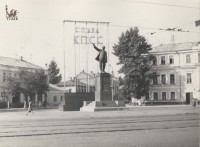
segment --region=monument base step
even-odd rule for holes
[[[125,107],[125,105],[124,101],[93,101],[87,102],[89,101],[84,101],[84,103],[83,107],[80,108],[80,111],[92,112],[99,111],[111,111],[122,110],[129,109]]]
[[[126,107],[84,107],[80,108],[80,111],[83,112],[90,112],[105,111],[116,111],[127,110],[130,108]]]

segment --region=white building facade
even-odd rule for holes
[[[23,103],[25,99],[25,97],[23,93],[19,92],[19,95],[18,95],[14,97],[10,94],[8,89],[7,86],[8,81],[7,78],[10,77],[17,77],[19,76],[19,72],[21,69],[34,72],[37,70],[45,70],[39,66],[33,64],[26,61],[21,58],[22,59],[17,59],[6,57],[1,57],[0,55],[0,95],[0,102],[5,101],[7,101],[11,103],[12,104]]]
[[[199,99],[200,101],[200,43],[194,42],[188,42],[190,43],[167,44],[155,47],[151,52],[157,58],[153,62],[153,68],[157,73],[158,76],[152,82],[152,87],[150,88],[149,95],[146,99],[162,101],[177,101],[189,104],[191,103],[192,98]]]

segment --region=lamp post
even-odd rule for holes
[[[53,60],[54,58],[55,57],[51,57],[47,59],[46,58],[46,63],[45,64],[46,68],[45,73],[47,76],[47,83],[49,87],[49,81],[50,79],[48,69],[48,62],[49,60]],[[45,100],[47,103],[47,99],[49,98],[47,98],[49,94],[48,95],[48,91],[47,90]]]
[[[46,68],[47,81],[48,85],[49,83],[49,79],[48,66],[49,65],[48,62],[49,60],[53,60],[54,58],[55,57],[51,57],[47,59],[45,64]]]
[[[8,6],[6,4],[5,8],[6,12],[8,10]]]
[[[197,93],[198,97],[199,95],[199,101],[200,99],[200,89],[198,89],[194,88],[194,89]],[[197,97],[197,99],[198,99],[198,98]]]
[[[108,65],[112,68],[111,79],[111,84],[112,96],[112,100],[113,102],[114,90],[114,85],[113,81],[114,75],[113,68],[111,64]]]
[[[111,64],[108,65],[112,68],[111,74],[113,74],[113,68]]]

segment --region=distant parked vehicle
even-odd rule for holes
[[[142,104],[142,100],[140,99],[132,98],[131,101],[133,105],[141,105]]]

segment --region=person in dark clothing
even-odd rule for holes
[[[27,116],[29,112],[30,114],[32,112],[33,116],[34,114],[32,106],[32,103],[30,97],[28,99],[29,103],[28,101],[28,109],[26,113]]]
[[[195,109],[196,106],[196,99],[193,98],[192,104]]]
[[[101,73],[105,73],[105,69],[107,61],[107,52],[105,50],[105,46],[102,47],[102,49],[97,48],[94,43],[93,46],[99,53],[97,57],[95,58],[98,62],[99,60],[99,65]]]

